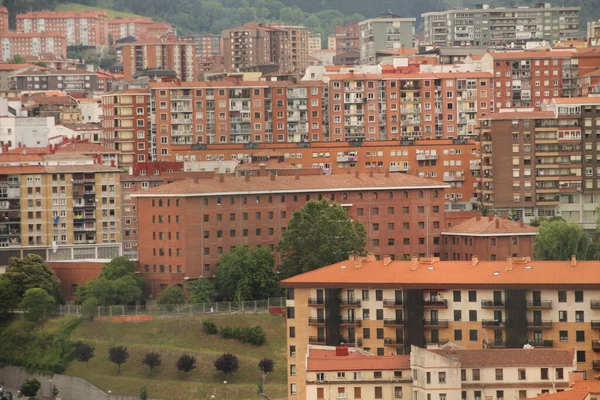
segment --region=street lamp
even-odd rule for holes
[[[223,381],[224,387],[224,399],[226,400],[227,398],[227,381]]]

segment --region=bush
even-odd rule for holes
[[[239,362],[238,357],[234,355],[229,353],[224,353],[218,358],[214,361],[214,365],[217,370],[221,371],[226,374],[231,374],[239,369]]]
[[[40,382],[36,379],[35,378],[27,380],[22,384],[20,390],[23,395],[28,397],[32,397],[36,396],[41,386]]]
[[[266,340],[266,334],[263,329],[259,326],[243,327],[237,327],[224,326],[220,328],[221,338],[228,339],[234,338],[244,343],[248,343],[259,346],[265,344]]]
[[[196,368],[196,359],[194,356],[186,354],[182,354],[176,363],[177,370],[187,373]]]
[[[203,321],[203,327],[205,332],[211,335],[215,335],[218,333],[218,329],[216,324],[214,320],[212,319],[206,319],[208,320]]]
[[[55,299],[44,290],[37,288],[26,290],[26,292],[20,305],[24,311],[24,318],[28,321],[38,324],[42,321],[45,316],[47,311],[52,311],[52,308],[55,304]]]

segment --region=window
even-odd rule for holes
[[[293,384],[290,384],[290,394],[295,395],[297,392],[297,387],[295,383],[291,383]]]
[[[578,330],[577,332],[576,330],[576,342],[585,342],[585,331]]]
[[[377,309],[376,312],[376,318],[377,320],[381,320],[385,319],[383,317],[383,309]]]
[[[289,328],[289,337],[291,338],[295,338],[295,328],[296,327],[292,326],[290,327]]]
[[[427,372],[426,375],[426,382],[427,384],[431,384],[431,372]]]
[[[468,298],[469,302],[476,302],[477,300],[477,292],[472,290],[468,292]]]
[[[462,341],[462,330],[458,329],[455,329],[454,332],[454,340],[457,341]]]
[[[567,292],[565,291],[558,291],[558,302],[567,302]]]
[[[463,382],[467,380],[467,378],[466,369],[461,369],[461,381]]]
[[[584,300],[583,291],[575,291],[575,302],[580,303],[582,303]]]
[[[584,312],[582,311],[575,311],[575,321],[578,322],[584,322]]]
[[[562,331],[559,331],[559,338],[560,342],[568,342],[568,331],[564,330],[560,330]]]
[[[296,374],[296,365],[292,364],[290,364],[290,370],[289,368],[290,374],[290,376],[295,376]]]
[[[548,368],[541,368],[540,372],[541,374],[541,379],[544,380],[548,380],[549,378],[548,372]]]
[[[475,381],[480,381],[480,369],[473,369],[472,372],[472,380]]]
[[[370,339],[370,328],[363,328],[363,338],[366,339]]]
[[[362,300],[364,301],[368,301],[369,299],[369,290],[362,290]]]
[[[294,307],[287,307],[287,317],[288,319],[292,319],[295,318],[295,311]]]
[[[518,370],[518,379],[521,380],[526,380],[526,369],[522,368],[521,368],[519,369]]]
[[[438,379],[440,384],[446,383],[446,372],[438,372]]]
[[[561,310],[559,310],[559,322],[566,322],[568,321],[568,317],[566,316],[568,315],[567,311]]]
[[[383,398],[382,391],[383,393],[382,387],[375,387],[375,399],[381,399]]]
[[[345,379],[345,372],[337,372],[337,378],[340,379]]]
[[[469,310],[469,321],[472,322],[476,322],[477,320],[477,310]]]
[[[470,329],[469,334],[470,341],[478,341],[478,331],[476,330],[471,330]]]
[[[502,390],[497,390],[496,393],[497,400],[502,400],[504,397],[504,391]]]
[[[503,369],[499,368],[495,369],[495,376],[497,381],[499,381],[503,380]]]
[[[381,379],[382,377],[382,372],[380,371],[374,371],[374,379]]]
[[[293,345],[289,347],[289,351],[290,357],[295,357],[296,355],[296,346],[293,346]]]
[[[557,380],[561,380],[564,379],[564,372],[563,368],[556,368],[555,373],[557,374],[555,375]]]
[[[454,291],[453,292],[453,301],[456,302],[461,302],[461,291],[457,290],[456,290]]]
[[[401,386],[396,386],[398,387],[394,387],[394,398],[402,398],[403,396],[403,390]]]
[[[354,398],[356,399],[360,399],[362,396],[361,389],[363,388],[359,387],[354,387]]]
[[[576,361],[579,362],[586,362],[586,354],[585,350],[578,350],[576,354]]]
[[[377,328],[376,333],[377,335],[377,339],[383,339],[384,337],[384,329],[382,328]]]

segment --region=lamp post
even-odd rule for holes
[[[227,381],[223,381],[224,387],[224,399],[227,400]]]

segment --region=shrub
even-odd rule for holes
[[[37,379],[33,378],[34,379],[29,379],[24,382],[21,387],[20,390],[23,395],[28,397],[32,397],[36,396],[41,386],[40,382]]]
[[[196,359],[193,355],[183,354],[178,360],[176,364],[177,369],[180,371],[187,373],[196,368]]]
[[[217,370],[221,371],[226,374],[230,374],[238,370],[239,366],[239,362],[238,357],[234,355],[229,353],[224,353],[218,358],[214,361],[214,365]]]
[[[233,327],[228,326],[224,326],[220,328],[220,330],[221,336],[225,339],[229,339],[234,338],[234,331]]]
[[[229,339],[233,338],[238,340],[244,343],[248,343],[259,346],[264,344],[266,341],[266,334],[263,329],[259,326],[245,327],[238,327],[224,326],[220,328],[220,332],[221,336],[225,339]]]
[[[203,327],[205,332],[211,335],[216,335],[218,332],[218,328],[214,320],[212,319],[208,319],[204,321],[203,322]]]
[[[263,329],[259,326],[256,326],[248,328],[249,333],[248,340],[249,343],[259,346],[265,344],[266,340],[266,334]]]
[[[161,359],[160,354],[159,354],[155,352],[150,352],[148,353],[147,353],[142,361],[143,364],[147,365],[150,369],[150,375],[152,375],[152,370],[156,367],[161,365]]]
[[[128,360],[129,356],[128,348],[125,346],[113,346],[109,348],[109,361],[118,365],[118,374],[120,374],[120,366]]]
[[[78,342],[75,346],[73,356],[77,361],[84,362],[87,364],[90,359],[94,357],[95,348],[89,345],[82,342]]]

